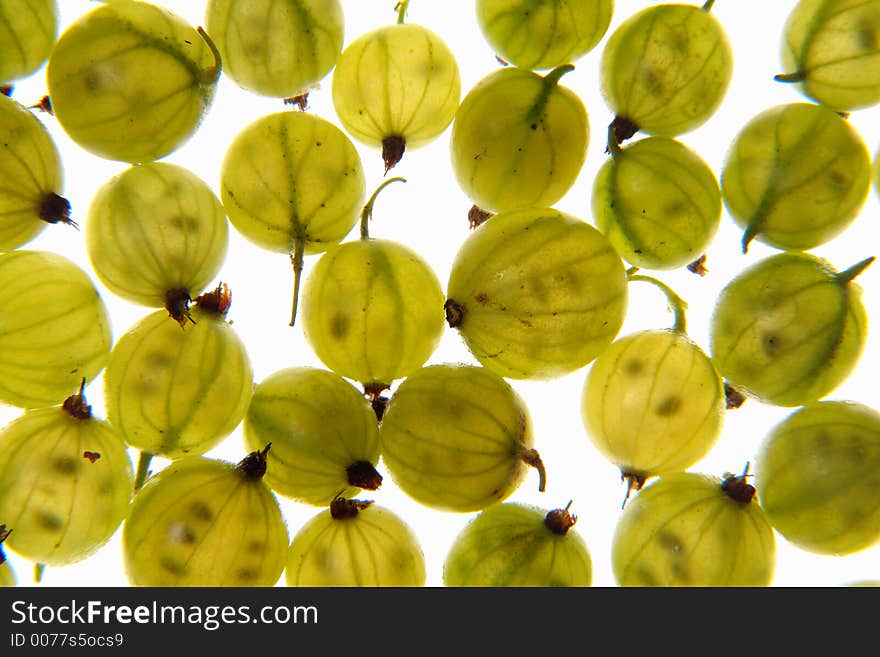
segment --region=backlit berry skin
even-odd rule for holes
[[[95,553],[107,543],[129,512],[133,478],[130,460],[121,436],[108,422],[94,417],[74,417],[60,405],[27,411],[0,430],[0,515],[14,530],[3,544],[29,560],[53,566],[62,566],[82,561]],[[100,455],[93,462],[83,456],[84,451]]]
[[[782,250],[807,250],[826,243],[843,232],[859,215],[869,194],[871,183],[871,157],[863,138],[849,122],[830,109],[811,103],[789,103],[768,109],[749,120],[734,138],[721,171],[724,204],[733,220],[744,230],[742,246],[746,251],[752,238]]]
[[[804,95],[833,110],[847,111],[870,107],[880,103],[880,3],[875,0],[800,0],[791,11],[785,24],[781,40],[781,52],[783,67],[782,81],[795,82]]]
[[[623,21],[610,36],[603,51],[600,71],[602,92],[608,105],[616,115],[633,123],[637,129],[651,135],[673,137],[690,131],[705,123],[716,112],[727,92],[733,74],[733,58],[731,45],[723,28],[714,15],[698,6],[671,3],[647,7]]]
[[[152,312],[137,322],[115,343],[104,377],[105,400],[108,420],[120,431],[129,445],[146,452],[172,458],[201,454],[215,446],[238,426],[245,414],[253,391],[253,372],[247,348],[230,323],[215,313],[204,311],[197,305],[189,310],[191,319],[179,323],[170,317],[165,309]]]
[[[819,399],[832,391],[850,375],[864,349],[867,333],[867,318],[860,287],[852,280],[874,259],[864,260],[843,272],[836,272],[827,261],[806,253],[786,252],[763,259],[741,271],[725,287],[717,298],[710,325],[710,352],[718,371],[728,383],[748,395],[770,404],[794,407]]]
[[[582,393],[582,415],[588,438],[603,456],[619,467],[624,474],[642,478],[685,470],[709,453],[720,435],[725,409],[725,397],[722,382],[709,356],[681,330],[647,330],[625,336],[617,340],[601,353],[589,370]]]
[[[204,37],[175,13],[146,2],[111,2],[95,8],[79,17],[62,33],[49,58],[47,81],[54,114],[65,131],[80,147],[102,158],[134,163],[154,161],[178,149],[194,134],[212,104],[221,63]]]
[[[496,214],[472,232],[463,243],[454,259],[447,286],[447,319],[459,332],[473,355],[483,366],[504,377],[539,380],[553,379],[581,368],[598,356],[613,340],[622,325],[627,305],[627,280],[622,260],[606,237],[595,228],[575,217],[551,208],[525,208]]]
[[[0,182],[0,252],[10,251],[20,247],[35,238],[51,223],[71,223],[69,216],[69,203],[60,196],[64,178],[60,154],[52,136],[41,121],[30,111],[12,99],[0,95]],[[53,199],[59,203],[58,212],[53,212]]]
[[[551,0],[537,3],[518,0],[477,0],[475,8],[479,28],[489,44],[504,60],[522,68],[533,70],[545,70],[576,61],[595,47],[606,33],[613,13],[613,0]]]
[[[592,582],[592,562],[585,540],[569,526],[564,532],[559,527],[552,529],[547,523],[548,512],[533,506],[509,502],[491,506],[475,517],[455,538],[444,563],[443,580],[445,586],[512,587],[537,587],[590,586]],[[575,521],[569,516],[569,523]]]
[[[371,503],[338,498],[332,503],[330,511],[324,510],[307,521],[292,539],[287,555],[285,578],[288,586],[301,587],[420,587],[426,584],[426,564],[420,543],[412,528],[401,518],[390,510]],[[342,505],[349,510],[343,513],[336,510]]]
[[[558,84],[560,76],[572,70],[573,66],[562,66],[543,76],[524,69],[505,67],[482,78],[466,95],[456,113],[450,143],[452,168],[461,189],[481,210],[494,212],[533,206],[551,206],[562,198],[573,185],[584,164],[590,135],[588,116],[582,101],[574,92]]]
[[[57,0],[0,0],[0,41],[4,46],[0,51],[0,83],[13,81],[27,77],[36,72],[47,60],[57,37],[59,25],[58,5]]]
[[[763,441],[756,463],[756,486],[769,521],[787,540],[803,550],[826,555],[846,555],[865,549],[880,541],[880,489],[876,473],[880,470],[880,414],[875,410],[857,402],[823,401],[810,404],[794,412],[772,429]]]
[[[501,377],[482,367],[459,364],[429,365],[411,374],[400,384],[388,403],[380,428],[383,463],[397,486],[413,499],[426,506],[443,511],[468,512],[481,510],[510,496],[525,478],[529,467],[523,457],[533,452],[534,437],[531,419],[524,401]]]
[[[306,90],[327,75],[336,63],[342,49],[344,34],[344,17],[341,0],[284,0],[280,3],[273,0],[208,0],[205,12],[206,27],[222,56],[223,72],[246,90],[268,97],[290,97]]]
[[[283,572],[288,542],[287,527],[275,496],[261,478],[225,461],[193,456],[176,461],[149,479],[135,497],[130,515],[123,526],[122,547],[126,576],[133,586],[274,586]]]
[[[22,408],[37,408],[59,404],[77,388],[84,377],[89,382],[102,371],[109,358],[112,341],[111,321],[108,310],[89,274],[67,258],[52,252],[40,250],[18,250],[0,255],[0,373],[0,401]]]
[[[735,500],[726,493],[720,478],[694,473],[670,473],[646,486],[630,501],[620,517],[612,541],[612,567],[617,585],[625,586],[768,586],[772,583],[776,562],[776,546],[773,530],[756,498],[746,502]]]

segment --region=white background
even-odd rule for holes
[[[548,469],[547,492],[537,493],[537,477],[533,472],[509,499],[554,509],[572,500],[577,526],[592,554],[595,586],[615,586],[610,559],[611,541],[625,491],[618,472],[589,443],[581,421],[580,396],[587,368],[551,382],[511,382],[530,407],[538,449]],[[719,172],[733,135],[755,114],[777,104],[804,100],[796,88],[772,81],[779,71],[782,28],[795,0],[718,0],[713,11],[727,30],[734,52],[734,76],[724,103],[716,115],[699,129],[679,137]],[[434,144],[407,153],[392,174],[407,177],[408,183],[389,186],[377,201],[371,235],[401,241],[420,252],[430,262],[444,286],[455,252],[468,233],[466,213],[472,203],[459,191],[449,164],[449,129]],[[292,282],[289,260],[285,255],[263,252],[231,229],[229,255],[218,279],[228,283],[234,295],[229,317],[250,350],[257,383],[277,369],[298,365],[322,366],[303,339],[300,326],[288,327]],[[190,168],[218,192],[220,165],[227,145],[242,128],[262,115],[289,110],[278,100],[250,95],[222,76],[213,105],[196,135],[165,160]],[[708,255],[709,274],[703,279],[686,271],[656,273],[689,303],[689,335],[708,351],[708,323],[716,294],[739,270],[776,251],[754,241],[747,256],[740,253],[740,231],[726,214]],[[624,18],[654,2],[617,0],[609,33],[592,52],[575,62],[576,69],[561,80],[584,100],[592,128],[586,163],[575,185],[556,207],[589,221],[592,181],[604,158],[606,127],[613,117],[599,91],[599,62],[608,35]],[[456,55],[461,71],[463,94],[499,64],[478,30],[471,0],[412,0],[407,22],[427,25],[444,39]],[[818,556],[794,548],[779,535],[775,586],[834,586],[861,579],[880,579],[880,545],[846,557]],[[741,471],[747,461],[753,460],[766,431],[792,411],[749,401],[742,408],[727,415],[720,439],[710,455],[690,469],[715,475]],[[381,489],[368,497],[396,512],[414,528],[424,546],[429,586],[442,585],[442,564],[453,538],[473,515],[436,512],[406,498],[387,475]],[[128,165],[92,157],[71,143],[52,116],[40,114],[60,149],[65,169],[64,195],[72,202],[74,218],[82,222],[95,189]],[[41,586],[125,586],[119,533],[91,559],[67,567],[47,569]],[[841,237],[813,251],[841,269],[877,252],[878,195],[873,188],[861,215]],[[827,398],[855,400],[880,409],[880,394],[874,384],[880,361],[880,339],[873,331],[856,372]],[[621,335],[637,329],[670,326],[673,319],[659,290],[644,284],[631,284],[629,311]],[[395,21],[394,0],[344,0],[347,44],[363,32]],[[82,232],[54,225],[25,247],[59,252],[89,270]],[[92,274],[110,310],[115,338],[151,310],[121,300],[102,287]],[[880,322],[880,263],[859,277],[873,330]],[[880,108],[854,112],[849,121],[861,132],[872,155],[880,144]],[[447,328],[441,344],[429,362],[474,362],[456,332]],[[22,104],[34,103],[46,93],[44,68],[17,85],[14,96]],[[309,97],[311,111],[338,124],[331,102],[331,73]],[[384,178],[380,152],[358,145],[366,172],[368,196]],[[155,0],[196,25],[202,25],[205,0]],[[320,509],[280,499],[292,535]],[[240,427],[208,455],[237,462],[245,453]],[[63,27],[96,4],[85,0],[60,0]],[[31,564],[9,550],[9,557],[21,585],[32,585]],[[88,385],[86,393],[96,415],[104,417],[101,378]],[[0,423],[16,418],[21,411],[0,405]],[[318,258],[310,255],[305,261],[305,277]],[[168,463],[156,458],[154,470]]]

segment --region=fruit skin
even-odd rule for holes
[[[526,208],[497,214],[474,230],[462,244],[453,262],[446,293],[462,309],[462,318],[457,327],[471,352],[482,365],[501,376],[518,379],[550,379],[577,370],[591,361],[612,342],[622,325],[627,305],[627,282],[623,263],[609,241],[596,229],[579,219],[551,208]]]
[[[379,436],[375,413],[365,398],[355,387],[339,376],[328,371],[306,367],[291,367],[271,374],[256,386],[243,423],[245,445],[252,451],[272,442],[265,479],[268,485],[279,494],[307,504],[326,506],[337,496],[346,497],[357,493],[360,489],[349,484],[346,467],[363,460],[376,466],[379,459]]]
[[[582,393],[582,415],[588,437],[604,457],[620,467],[623,473],[647,477],[685,470],[706,455],[716,442],[721,430],[725,408],[724,386],[710,358],[684,332],[675,330],[646,330],[619,338],[599,355],[590,368]]]
[[[327,75],[336,63],[342,49],[344,37],[344,17],[340,0],[284,0],[280,3],[273,0],[209,0],[205,10],[205,18],[207,29],[221,54],[225,74],[246,90],[269,97],[288,97],[304,91]]]
[[[856,402],[824,401],[810,404],[794,412],[772,429],[762,443],[756,463],[757,488],[769,521],[788,541],[802,549],[819,554],[838,555],[851,554],[880,542],[880,480],[876,477],[880,469],[880,413]]]
[[[792,103],[773,107],[752,118],[738,133],[730,147],[721,174],[724,203],[734,221],[747,232],[743,242],[744,251],[752,237],[777,249],[802,250],[814,248],[841,234],[858,216],[869,194],[871,183],[871,157],[863,138],[846,120],[830,109],[810,103]]]
[[[867,333],[867,316],[861,297],[861,288],[851,280],[851,270],[837,274],[827,261],[806,253],[786,252],[763,259],[742,271],[727,284],[717,298],[710,325],[710,352],[720,374],[733,386],[748,395],[770,404],[782,406],[799,406],[823,397],[845,380],[855,366],[864,347]],[[866,267],[866,260],[851,269]]]
[[[396,484],[411,498],[428,507],[442,511],[465,512],[477,511],[509,497],[525,478],[527,467],[522,458],[523,451],[533,446],[534,438],[531,420],[526,404],[505,380],[482,367],[459,364],[430,365],[410,374],[397,388],[387,405],[380,427],[382,461]]]
[[[585,542],[573,529],[562,535],[552,533],[545,524],[546,512],[536,507],[517,503],[501,503],[489,507],[476,516],[456,537],[444,562],[443,575],[444,585],[452,587],[472,586],[483,587],[531,587],[592,586],[592,561]]]
[[[4,46],[0,51],[0,82],[8,82],[27,77],[36,72],[46,61],[56,41],[59,21],[57,0],[0,0],[0,41]]]
[[[129,512],[133,477],[128,453],[120,435],[108,422],[92,417],[88,419],[75,418],[58,406],[27,411],[0,430],[0,514],[13,530],[4,545],[33,562],[61,566],[81,561],[95,553],[110,539]],[[84,456],[84,451],[101,454],[93,463]]]
[[[78,18],[62,33],[49,58],[47,73],[47,82],[54,113],[65,132],[82,148],[100,157],[133,163],[154,161],[174,151],[193,135],[212,103],[220,67],[208,44],[196,30],[171,11],[145,2],[110,2],[94,9]]]
[[[723,490],[721,478],[693,473],[671,473],[646,486],[629,503],[618,521],[612,541],[612,566],[616,582],[621,586],[769,586],[773,579],[776,557],[774,533],[763,510],[756,500],[744,504],[728,497]]]
[[[47,222],[40,218],[41,205],[49,193],[60,193],[63,182],[63,172],[59,152],[50,134],[42,123],[34,114],[12,99],[0,95],[0,252],[10,251],[21,246],[36,237],[46,226]]]
[[[222,205],[208,185],[188,169],[165,162],[151,162],[129,168],[103,184],[95,193],[89,206],[85,234],[88,255],[97,276],[112,292],[130,301],[152,307],[164,307],[167,293],[172,290],[187,290],[194,299],[209,285],[221,268],[227,252],[228,224]]]
[[[359,36],[345,48],[337,61],[332,80],[332,99],[337,116],[347,132],[360,142],[372,147],[380,147],[386,138],[395,136],[404,137],[407,149],[416,148],[435,140],[450,124],[458,107],[461,93],[460,73],[454,55],[439,35],[423,26],[415,24],[395,24],[381,27]]]
[[[266,115],[252,122],[233,139],[224,156],[221,169],[220,192],[223,205],[233,226],[252,243],[274,252],[293,253],[296,239],[304,241],[304,254],[317,253],[340,241],[350,232],[358,218],[365,197],[365,179],[360,157],[350,139],[337,127],[325,119],[306,113],[291,111]]]
[[[180,325],[163,310],[152,312],[133,325],[115,344],[104,377],[104,393],[108,420],[121,432],[129,445],[146,452],[172,458],[204,453],[216,445],[236,428],[244,416],[253,392],[253,373],[247,349],[230,324],[218,315],[203,311],[196,305],[189,310],[193,321]]]
[[[350,241],[328,249],[307,276],[303,287],[301,300],[304,336],[320,360],[337,374],[369,386],[383,388],[422,366],[436,349],[443,332],[443,292],[439,281],[428,263],[417,253],[403,244],[383,239],[370,238]]]
[[[548,69],[574,62],[595,47],[607,31],[613,12],[614,0],[552,0],[544,2],[535,2],[527,0],[477,0],[475,9],[479,27],[490,46],[505,60],[519,67],[532,70]]]
[[[646,137],[616,151],[601,167],[594,181],[592,195],[592,207],[596,225],[626,261],[640,268],[656,270],[667,270],[682,267],[696,260],[710,244],[720,224],[722,207],[719,183],[708,164],[696,153],[680,142],[666,137]]]
[[[67,258],[51,252],[32,250],[17,250],[0,255],[0,401],[23,408],[36,408],[61,403],[79,384],[83,378],[90,382],[102,370],[109,358],[112,340],[110,317],[102,298],[88,274]]]
[[[781,53],[784,70],[789,73],[801,73],[806,77],[798,83],[799,89],[808,97],[833,110],[846,111],[869,107],[880,103],[880,2],[859,0],[800,0],[791,11],[784,27]]]
[[[601,89],[608,105],[616,115],[632,121],[640,131],[653,135],[672,137],[691,131],[706,122],[715,112],[724,98],[732,77],[733,61],[732,49],[724,29],[712,13],[693,5],[663,4],[648,7],[629,17],[617,27],[606,43],[602,56],[600,71]]]
[[[130,515],[123,525],[122,542],[125,571],[131,584],[137,586],[274,586],[281,576],[288,544],[287,528],[276,498],[263,481],[246,475],[232,463],[196,456],[176,460],[149,480],[135,496]]]
[[[466,95],[456,113],[450,143],[452,168],[461,189],[481,209],[492,212],[532,206],[549,206],[559,201],[573,185],[585,162],[589,133],[588,117],[582,101],[574,92],[557,84],[559,76],[565,72],[558,69],[544,77],[523,69],[505,67],[485,76]]]
[[[293,538],[288,552],[285,574],[287,586],[299,587],[422,587],[426,580],[426,569],[423,553],[416,535],[402,519],[388,509],[372,504],[359,510],[354,517],[335,519],[327,509],[306,522]]]

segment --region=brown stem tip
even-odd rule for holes
[[[487,220],[493,216],[493,214],[480,208],[476,205],[473,205],[468,212],[468,220],[470,229],[472,230],[483,224]]]
[[[456,328],[460,326],[463,320],[464,310],[461,305],[452,299],[447,299],[444,304],[445,317],[449,327],[452,328]]]
[[[404,137],[397,135],[392,135],[382,140],[382,156],[385,166],[385,175],[392,168],[397,165],[404,155],[406,143]]]
[[[49,192],[44,197],[40,204],[38,211],[39,218],[47,223],[52,224],[62,223],[78,228],[77,223],[72,220],[70,215],[71,211],[71,206],[68,200],[61,196],[53,192]]]
[[[231,305],[231,292],[226,284],[222,282],[212,291],[199,295],[195,300],[195,304],[202,310],[215,313],[216,314],[225,317]]]
[[[624,508],[632,491],[639,491],[644,486],[647,476],[645,475],[629,472],[621,471],[621,481],[625,481],[627,485],[626,493],[621,508]]]
[[[283,103],[286,105],[293,105],[300,111],[306,111],[308,108],[308,101],[309,91],[305,91],[305,92],[289,97],[283,99]]]
[[[330,513],[332,518],[336,520],[341,520],[353,518],[357,516],[359,512],[365,509],[373,503],[372,501],[352,499],[348,499],[340,497],[335,497],[330,504]]]
[[[744,394],[725,381],[724,384],[724,390],[726,401],[726,408],[729,410],[738,409],[744,404],[747,398]]]
[[[86,420],[92,417],[91,410],[91,406],[86,401],[84,394],[85,378],[82,378],[78,393],[72,395],[66,398],[62,405],[62,409],[75,419]]]
[[[189,312],[189,306],[191,299],[188,289],[173,289],[166,292],[165,299],[165,308],[171,318],[178,322],[182,329],[187,320],[194,323]]]
[[[554,534],[559,535],[566,535],[571,527],[576,523],[577,516],[570,514],[569,511],[572,501],[569,501],[565,508],[552,510],[546,516],[544,522],[545,526]]]
[[[738,476],[727,473],[720,487],[728,497],[742,504],[748,504],[754,499],[756,492],[755,487],[745,482],[748,475],[749,463],[747,462],[742,474]]]
[[[706,266],[707,257],[704,253],[696,260],[687,265],[687,269],[691,272],[700,276],[703,277],[709,272]]]
[[[255,451],[249,454],[239,463],[237,467],[247,478],[256,480],[262,478],[265,474],[267,467],[267,456],[272,444],[268,443],[263,450]]]
[[[610,127],[617,146],[633,136],[640,130],[639,126],[631,120],[622,116],[615,116],[609,127]],[[610,143],[606,148],[606,153],[613,151]]]
[[[383,478],[370,461],[358,461],[353,463],[346,468],[346,474],[349,485],[366,490],[377,490],[381,485]]]

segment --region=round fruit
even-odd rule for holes
[[[295,276],[292,326],[295,319],[299,284],[303,255],[322,252],[345,237],[355,225],[364,200],[365,179],[360,157],[351,140],[337,127],[325,119],[306,113],[289,111],[265,116],[251,123],[234,138],[224,157],[221,170],[220,192],[223,205],[233,226],[247,239],[262,248],[291,255]]]
[[[732,49],[724,29],[709,10],[713,2],[709,1],[702,7],[679,4],[664,4],[647,7],[625,20],[610,36],[603,53],[600,72],[602,93],[616,117],[612,125],[618,143],[640,131],[653,135],[673,137],[692,130],[703,124],[714,114],[724,98],[732,78],[733,60]]]
[[[368,501],[337,498],[331,502],[329,511],[323,511],[307,522],[294,537],[290,545],[285,573],[287,585],[301,587],[422,587],[426,580],[426,568],[423,554],[418,539],[410,527],[395,514]]]
[[[154,161],[174,151],[193,135],[211,105],[220,71],[220,56],[203,31],[197,31],[171,11],[145,2],[119,1],[103,4],[78,18],[62,34],[49,57],[47,79],[54,114],[65,131],[79,146],[100,157],[134,163]]]
[[[719,185],[715,175],[706,162],[697,154],[678,141],[664,137],[646,137],[622,149],[611,141],[612,157],[604,163],[595,178],[592,195],[592,207],[597,227],[610,241],[625,260],[640,268],[664,270],[682,267],[694,261],[704,252],[714,237],[720,223],[722,207]]]
[[[225,318],[230,303],[228,290],[222,284],[216,291],[200,296],[190,311],[190,320],[179,324],[162,309],[151,313],[132,326],[115,344],[104,377],[104,389],[108,420],[121,432],[128,444],[144,452],[172,458],[205,453],[235,429],[245,415],[253,390],[253,374],[246,347]]]
[[[455,539],[444,563],[443,578],[445,586],[460,587],[583,587],[592,585],[592,563],[585,541],[575,532],[570,531],[576,520],[568,511],[568,507],[547,512],[535,507],[514,503],[492,505],[483,511],[463,529]]]
[[[88,274],[67,258],[50,252],[19,250],[0,255],[0,401],[23,408],[37,408],[61,403],[79,384],[83,378],[90,381],[102,370],[109,357],[112,339],[110,317],[102,299]]]
[[[357,140],[369,146],[381,147],[387,173],[401,159],[406,149],[412,149],[434,141],[450,124],[458,107],[461,91],[459,69],[453,53],[439,36],[427,28],[417,24],[402,24],[402,16],[399,24],[385,26],[360,35],[343,50],[336,64],[332,80],[332,99],[337,116],[346,130]]]
[[[112,178],[97,190],[89,207],[85,235],[88,254],[96,274],[112,292],[130,301],[152,307],[166,306],[168,292],[184,292],[196,297],[210,284],[224,262],[228,239],[227,219],[222,206],[210,187],[192,172],[179,166],[163,162],[152,162],[132,167]]]
[[[869,258],[838,274],[827,262],[810,254],[791,252],[768,257],[742,271],[725,286],[716,301],[710,328],[710,351],[719,373],[734,387],[767,403],[782,406],[799,406],[823,397],[845,380],[855,366],[864,347],[867,334],[866,311],[861,299],[861,290],[853,281],[874,259]]]
[[[521,68],[535,70],[548,69],[574,62],[595,47],[607,31],[613,11],[613,0],[553,0],[538,2],[530,0],[476,0],[476,15],[481,32],[491,47],[505,60]]]
[[[523,379],[549,379],[577,370],[591,361],[610,344],[622,326],[627,304],[627,281],[623,263],[609,241],[597,230],[585,222],[551,208],[527,208],[499,213],[473,231],[460,248],[453,264],[448,282],[446,308],[449,325],[458,329],[471,352],[481,364],[504,377]]]
[[[451,137],[452,167],[459,185],[466,195],[481,209],[492,212],[529,206],[549,206],[559,201],[573,185],[585,162],[589,133],[588,117],[582,101],[574,92],[558,85],[560,77],[575,67],[568,65],[557,68],[543,77],[527,70],[510,67],[500,69],[486,76],[467,93],[456,114]]]
[[[725,205],[734,221],[744,229],[743,252],[753,238],[777,248],[787,250],[806,250],[820,245],[839,235],[859,214],[869,194],[872,175],[871,156],[861,135],[835,111],[811,103],[794,103],[777,106],[764,111],[749,121],[734,139],[723,167],[721,179]]]
[[[603,351],[591,366],[582,392],[582,415],[588,437],[604,457],[620,468],[623,475],[635,479],[637,489],[647,477],[685,470],[707,454],[719,437],[726,405],[723,383],[708,355],[680,329],[643,331],[620,338]]]
[[[0,82],[9,82],[27,77],[34,73],[46,62],[57,38],[59,18],[56,0],[0,0],[0,43],[4,44],[0,52]]]
[[[873,0],[801,0],[790,13],[784,29],[782,55],[783,67],[790,72],[776,76],[777,81],[796,83],[806,96],[834,110],[844,111],[870,107],[880,102],[880,2]]]
[[[375,395],[423,365],[435,350],[443,333],[443,293],[439,280],[426,260],[403,244],[388,240],[370,238],[368,226],[377,195],[390,183],[405,179],[393,178],[381,184],[364,207],[361,220],[361,239],[344,243],[330,249],[320,259],[307,280],[303,294],[305,321],[304,336],[320,360],[336,373],[364,384],[365,392]]]
[[[107,543],[129,512],[132,487],[132,470],[125,444],[116,430],[107,422],[93,417],[80,387],[80,392],[67,398],[62,405],[27,411],[0,430],[0,514],[14,529],[6,544],[17,553],[36,563],[62,566],[80,561],[90,556]]]
[[[75,225],[71,219],[69,202],[59,195],[63,182],[63,171],[57,147],[44,125],[30,111],[14,101],[0,94],[0,252],[10,251],[26,243],[35,237],[50,223],[64,223]]]
[[[5,524],[0,524],[0,588],[16,586],[16,579],[15,574],[6,558],[3,548],[3,543],[8,537],[12,533],[12,529],[7,529]]]
[[[250,450],[271,442],[272,449],[268,457],[267,483],[277,493],[307,504],[326,506],[337,496],[350,496],[360,489],[375,490],[383,480],[374,467],[379,459],[379,438],[376,417],[370,405],[361,393],[348,382],[334,373],[307,367],[294,367],[275,372],[256,386],[243,423],[245,443]]]
[[[772,430],[762,444],[757,461],[757,481],[761,503],[771,524],[789,541],[800,548],[816,553],[830,555],[850,554],[872,546],[880,539],[880,413],[864,405],[852,402],[829,401],[812,403],[794,412]]]
[[[662,477],[639,492],[620,517],[612,541],[612,565],[616,582],[621,586],[769,586],[773,580],[776,558],[775,537],[764,511],[755,499],[755,488],[745,483],[745,478],[728,475],[725,479],[693,473],[673,473]]]
[[[400,384],[388,403],[380,427],[382,460],[397,485],[409,496],[421,504],[439,510],[461,512],[478,511],[511,495],[524,479],[528,466],[537,467],[540,476],[539,491],[544,489],[544,468],[533,445],[532,423],[525,403],[504,379],[483,368],[469,365],[444,364],[428,366],[412,373]]]
[[[274,586],[283,572],[288,540],[287,528],[276,498],[262,478],[266,470],[266,449],[250,454],[237,465],[198,456],[184,458],[174,462],[151,478],[135,496],[130,515],[123,525],[122,541],[125,571],[131,584],[138,586],[201,586],[205,587],[258,586]]]
[[[342,49],[344,37],[344,16],[340,0],[209,0],[205,12],[207,29],[222,56],[224,74],[248,91],[271,97],[289,97],[304,91],[327,75],[335,64]]]

